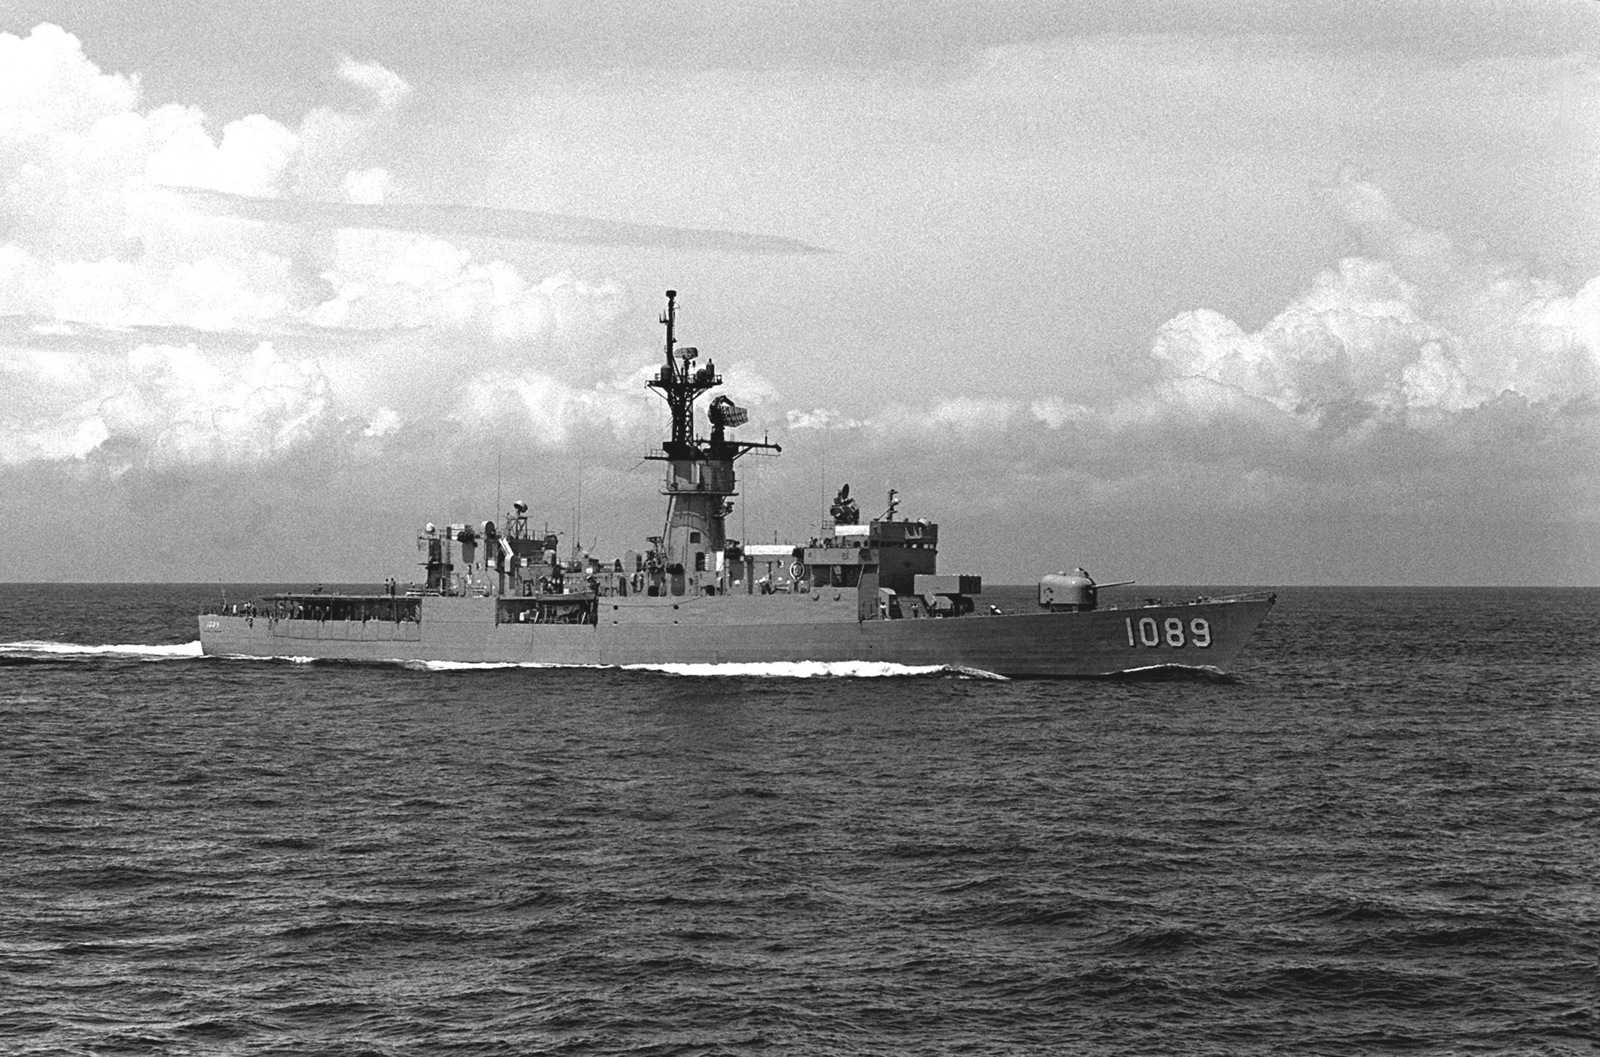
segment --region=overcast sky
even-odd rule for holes
[[[873,515],[894,486],[905,514],[942,523],[944,568],[1014,583],[1082,563],[1103,579],[1230,584],[1600,584],[1600,11],[1592,3],[860,3],[527,3],[522,0],[281,0],[247,9],[211,1],[11,3],[0,8],[0,512],[9,580],[370,581],[413,578],[420,524],[483,519],[520,497],[553,527],[612,556],[660,530],[659,465],[640,460],[666,433],[664,404],[642,384],[660,357],[662,290],[680,290],[680,338],[714,360],[752,420],[739,435],[783,444],[780,459],[747,458],[730,532],[754,540],[811,536],[845,481]]]

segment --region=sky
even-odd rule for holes
[[[897,488],[901,514],[941,523],[941,569],[1013,584],[1081,564],[1100,578],[1157,584],[1600,585],[1600,4],[1556,2],[979,2],[782,4],[487,0],[280,0],[253,12],[196,0],[0,4],[0,519],[7,581],[362,582],[414,578],[421,525],[485,520],[520,498],[568,543],[616,556],[661,530],[660,464],[642,459],[668,432],[664,404],[643,383],[661,357],[663,290],[679,290],[679,339],[713,360],[751,421],[737,435],[782,444],[781,457],[746,456],[729,534],[751,541],[809,539],[844,482],[871,516]]]

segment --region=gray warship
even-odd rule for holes
[[[747,423],[748,413],[720,394],[706,407],[709,437],[696,432],[696,403],[722,381],[710,359],[698,367],[699,351],[676,343],[676,292],[666,291],[665,328],[665,360],[647,385],[665,398],[672,435],[646,457],[665,464],[666,527],[642,549],[608,561],[581,554],[561,558],[557,536],[534,529],[528,506],[518,501],[500,520],[425,527],[417,538],[426,578],[406,588],[391,578],[381,593],[289,592],[250,602],[212,606],[198,618],[204,654],[268,658],[626,667],[643,666],[862,662],[972,670],[1010,677],[1099,677],[1172,668],[1226,671],[1276,601],[1264,593],[1103,608],[1097,582],[1080,568],[1039,578],[1035,609],[1003,612],[980,604],[981,576],[938,571],[939,525],[898,515],[899,500],[892,490],[884,514],[863,521],[847,485],[840,489],[817,536],[791,543],[748,544],[727,537],[738,459],[754,451],[780,452],[778,444],[737,439],[730,431]]]

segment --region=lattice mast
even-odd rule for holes
[[[695,436],[694,405],[700,396],[723,383],[711,359],[697,369],[698,349],[676,346],[676,291],[667,290],[667,307],[659,319],[666,329],[664,364],[646,386],[658,391],[667,402],[671,418],[671,437],[646,458],[667,462],[667,473],[662,492],[668,499],[666,523],[658,560],[665,590],[672,595],[720,593],[728,589],[725,521],[737,493],[734,460],[754,449],[781,451],[780,445],[731,439],[726,430],[746,423],[749,414],[723,395],[714,399],[707,410],[712,432],[708,440]]]

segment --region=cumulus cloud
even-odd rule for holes
[[[1090,408],[1047,398],[1025,401],[962,397],[913,408],[895,406],[858,421],[836,412],[790,411],[790,428],[838,428],[840,422],[911,439],[937,435],[988,444],[991,434],[1070,430],[1092,446],[1161,430],[1164,442],[1182,441],[1191,459],[1235,458],[1252,449],[1261,461],[1277,462],[1291,449],[1351,457],[1368,437],[1397,431],[1427,437],[1492,443],[1485,422],[1498,422],[1508,430],[1551,429],[1594,438],[1596,405],[1600,398],[1600,276],[1574,289],[1402,218],[1378,186],[1349,176],[1329,190],[1372,254],[1344,259],[1313,278],[1304,292],[1253,331],[1211,308],[1184,312],[1158,328],[1149,352],[1159,372],[1154,383],[1106,406]],[[1217,446],[1216,435],[1232,431],[1230,442]]]
[[[99,413],[111,438],[134,438],[159,459],[181,462],[251,461],[291,445],[314,430],[328,410],[328,382],[313,362],[284,362],[266,342],[239,362],[224,366],[193,347],[142,347],[129,354],[123,388],[100,403]]]
[[[545,446],[564,447],[584,439],[608,447],[614,440],[632,438],[644,446],[650,426],[659,424],[659,412],[653,408],[642,385],[631,385],[633,378],[619,377],[584,387],[541,371],[494,371],[475,374],[461,392],[454,418],[477,433],[532,437]]]
[[[1469,416],[1484,409],[1516,407],[1523,426],[1568,429],[1575,413],[1592,406],[1600,392],[1600,278],[1571,291],[1516,264],[1498,262],[1484,250],[1410,223],[1398,214],[1378,187],[1348,176],[1330,191],[1374,255],[1348,258],[1316,277],[1307,291],[1254,332],[1210,309],[1184,313],[1161,327],[1150,352],[1162,371],[1159,385],[1127,402],[1119,411],[1127,418],[1189,423],[1228,419],[1245,426],[1273,421],[1309,437],[1342,438],[1390,428],[1436,435],[1467,428]]]
[[[92,127],[98,120],[129,111],[137,97],[137,84],[127,78],[104,74],[83,62],[79,40],[56,26],[43,23],[26,38],[0,33],[0,98],[6,99],[2,128],[8,139],[48,135],[61,126]]]
[[[358,109],[316,108],[294,126],[257,114],[213,128],[199,109],[175,104],[143,109],[137,79],[99,70],[74,36],[45,24],[23,37],[0,33],[0,244],[0,314],[30,321],[31,329],[11,326],[0,369],[20,398],[0,412],[0,462],[82,460],[103,449],[158,465],[273,461],[339,422],[370,445],[400,434],[417,407],[438,405],[440,388],[460,391],[455,404],[469,410],[516,372],[535,367],[549,378],[568,370],[598,380],[596,394],[580,398],[527,391],[522,427],[561,439],[578,419],[617,418],[602,398],[612,366],[594,362],[593,350],[619,313],[620,291],[611,283],[585,283],[564,275],[531,279],[503,261],[484,260],[444,239],[408,231],[326,226],[295,231],[196,212],[196,194],[269,204],[327,190],[357,207],[379,207],[394,186],[392,173],[363,155],[372,131],[392,119],[411,92],[404,80],[381,66],[345,58],[336,72],[364,102]],[[320,352],[276,352],[273,337],[350,333],[429,334],[465,352],[454,358],[411,344],[384,362],[394,376],[386,380],[345,357],[337,339]],[[111,336],[95,354],[73,353],[71,341],[28,347],[50,327],[69,337],[87,329]],[[169,345],[128,338],[143,329],[183,330],[192,340]]]
[[[382,203],[393,182],[392,174],[386,168],[379,166],[363,170],[349,172],[345,175],[341,188],[342,193],[351,203],[377,205]]]
[[[789,409],[785,414],[787,427],[791,430],[852,430],[868,425],[868,420],[851,417],[835,409],[818,407],[810,409]]]
[[[788,429],[832,432],[784,443],[793,455],[824,450],[827,467],[848,467],[851,481],[884,480],[910,497],[955,491],[967,509],[1016,523],[1035,515],[1059,532],[1058,518],[1100,534],[1106,551],[1130,546],[1129,526],[1164,526],[1171,538],[1215,539],[1224,532],[1264,533],[1299,571],[1274,575],[1335,579],[1353,574],[1316,557],[1323,550],[1351,558],[1367,530],[1386,553],[1452,570],[1450,577],[1510,576],[1591,581],[1600,483],[1600,279],[1564,283],[1453,236],[1410,223],[1370,183],[1347,179],[1329,191],[1361,237],[1361,251],[1308,278],[1301,291],[1262,323],[1245,323],[1209,308],[1183,312],[1159,327],[1149,342],[1150,381],[1115,397],[1086,406],[1051,397],[937,399],[886,406],[791,410]],[[1426,540],[1453,538],[1481,557],[1494,552],[1494,539],[1541,532],[1541,559],[1522,562],[1513,573],[1433,555]],[[1195,568],[1215,558],[1196,548]]]
[[[45,459],[84,459],[99,450],[118,467],[136,465],[160,468],[201,464],[257,463],[321,433],[331,422],[335,388],[316,361],[282,357],[266,342],[247,352],[230,354],[203,351],[195,346],[139,345],[123,355],[0,352],[0,373],[13,393],[28,395],[22,411],[0,424],[0,460],[11,463]],[[385,422],[377,416],[366,428],[381,430]]]
[[[362,63],[347,55],[341,57],[338,74],[343,79],[367,92],[381,111],[390,111],[399,106],[411,93],[411,86],[397,74],[376,63]]]
[[[608,422],[619,435],[631,431],[639,392],[620,398],[617,383],[633,369],[595,353],[609,341],[624,298],[615,283],[580,281],[567,274],[531,278],[504,261],[481,258],[448,239],[457,234],[593,243],[790,252],[810,247],[736,232],[697,231],[503,210],[391,205],[395,176],[367,153],[375,132],[394,121],[412,92],[404,80],[382,66],[345,56],[335,72],[360,101],[353,107],[319,106],[291,124],[258,113],[215,127],[199,109],[181,104],[143,107],[137,78],[101,71],[76,37],[43,24],[24,36],[0,34],[0,262],[0,313],[73,332],[88,326],[113,334],[143,327],[186,331],[192,340],[159,355],[122,340],[115,356],[80,365],[96,383],[91,393],[40,370],[26,347],[8,354],[4,369],[39,400],[0,412],[5,463],[81,459],[105,445],[171,462],[273,460],[304,441],[317,421],[360,422],[358,434],[374,444],[402,433],[410,416],[443,405],[465,426],[487,428],[510,392],[523,411],[504,421],[546,443],[567,443],[589,423]],[[322,355],[273,354],[273,382],[234,361],[239,341],[209,341],[205,335],[277,336],[351,332],[430,336],[462,352],[442,355],[412,344],[386,361],[390,380],[340,361],[336,341]],[[772,385],[750,370],[744,400],[772,399]],[[339,379],[332,388],[306,390],[311,378]]]
[[[197,228],[161,187],[170,184],[248,194],[276,194],[283,190],[300,167],[318,163],[301,133],[260,114],[229,123],[214,137],[198,109],[172,104],[142,111],[137,79],[104,73],[85,56],[78,39],[51,25],[41,25],[24,38],[0,33],[0,142],[0,207],[10,221],[3,237],[11,271],[23,277],[24,296],[13,294],[8,309],[42,316],[74,314],[77,303],[94,298],[111,271],[120,268],[114,288],[138,288],[140,295],[125,297],[124,322],[145,323],[159,310],[181,317],[194,290],[193,277],[182,272],[181,265],[199,263],[202,271],[215,272],[218,256],[235,270],[253,274],[252,300],[276,300],[257,257],[272,254],[259,240],[212,235],[208,249],[196,254]],[[162,292],[170,279],[178,285]]]
[[[521,437],[542,448],[579,448],[590,451],[622,449],[639,455],[658,445],[665,427],[666,405],[645,384],[659,369],[655,362],[638,363],[626,356],[610,361],[601,371],[566,370],[553,374],[542,360],[529,356],[508,359],[492,368],[469,375],[450,414],[472,434]],[[740,363],[718,369],[725,382],[721,391],[761,422],[780,399],[776,387],[752,365]],[[756,425],[739,432],[753,434]]]
[[[331,258],[320,276],[333,294],[307,314],[316,325],[367,329],[436,327],[451,331],[473,331],[499,346],[525,349],[531,344],[591,336],[612,322],[620,302],[620,290],[612,283],[582,283],[564,272],[533,283],[504,262],[480,262],[468,251],[427,236],[377,231],[345,230],[334,236]]]
[[[203,239],[156,185],[169,182],[254,194],[277,193],[307,156],[301,134],[260,114],[229,123],[213,138],[197,109],[173,105],[141,111],[138,80],[103,72],[86,58],[76,37],[44,24],[25,37],[0,33],[0,212],[9,219],[0,246],[0,313],[34,321],[36,333],[76,334],[84,326],[128,334],[131,328],[173,326],[218,333],[259,330],[295,321],[301,313],[292,259],[275,245],[235,234]],[[28,349],[28,330],[11,327],[12,348],[0,350],[0,367],[13,396],[0,416],[0,459],[7,463],[85,458],[100,449],[153,465],[249,462],[269,459],[303,441],[332,414],[326,374],[313,358],[280,356],[265,342],[245,355],[206,343],[170,346],[123,339],[120,353],[75,351],[58,343]],[[376,94],[391,100],[399,91],[370,68],[351,72]]]
[[[252,115],[226,124],[217,140],[206,131],[204,115],[196,108],[170,104],[148,113],[141,130],[149,146],[142,173],[151,184],[203,188],[242,194],[269,195],[278,194],[300,147],[300,138],[290,129],[262,115]],[[137,115],[130,115],[130,126],[138,121]]]

